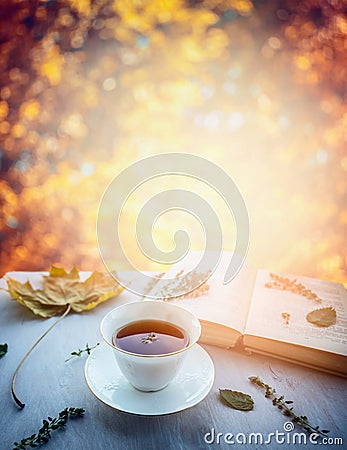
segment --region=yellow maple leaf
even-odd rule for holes
[[[123,289],[110,275],[99,272],[94,272],[84,281],[80,281],[79,273],[75,266],[68,274],[65,269],[52,266],[48,276],[43,276],[42,289],[34,289],[29,281],[23,283],[11,278],[6,278],[8,290],[13,299],[22,305],[27,307],[37,315],[46,318],[61,314],[66,310],[67,305],[70,305],[72,311],[79,313],[83,311],[92,309],[101,303],[109,299],[118,295]]]

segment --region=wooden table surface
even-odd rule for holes
[[[324,448],[347,448],[347,410],[346,379],[261,356],[243,354],[210,346],[204,346],[214,362],[216,373],[215,381],[211,391],[203,401],[190,409],[170,415],[147,417],[120,412],[98,401],[87,387],[84,377],[85,356],[64,362],[71,352],[84,347],[87,342],[91,345],[102,341],[99,329],[99,324],[103,316],[111,309],[127,300],[131,294],[125,290],[118,298],[109,301],[88,312],[69,315],[50,332],[33,352],[23,366],[16,383],[17,394],[26,405],[21,411],[12,400],[10,388],[13,372],[24,355],[37,338],[54,322],[55,318],[43,320],[35,317],[30,311],[13,301],[5,291],[0,291],[0,343],[8,343],[8,352],[0,361],[1,412],[0,417],[0,450],[13,449],[13,443],[38,431],[44,418],[54,417],[67,406],[82,407],[86,410],[85,417],[67,421],[66,429],[53,432],[52,437],[42,448],[50,450],[166,449],[269,448],[273,449],[292,448],[293,433],[302,431],[298,425],[293,432],[286,432],[283,428],[288,419],[264,397],[264,391],[247,381],[249,376],[257,375],[294,403],[294,410],[300,415],[307,415],[312,423],[330,431],[330,441]],[[253,397],[255,404],[253,411],[245,412],[230,409],[219,400],[219,388],[228,388],[248,393]],[[258,444],[242,443],[243,439],[250,439],[250,433],[261,433],[263,440],[258,436]],[[295,444],[296,448],[318,448],[307,436],[307,443]],[[233,439],[234,445],[224,442],[225,436],[227,440]],[[270,443],[263,443],[270,439]]]

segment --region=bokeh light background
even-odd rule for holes
[[[343,0],[262,0],[155,0],[0,0],[0,131],[1,275],[10,270],[45,270],[53,263],[89,270],[103,268],[97,247],[95,227],[98,204],[107,185],[118,172],[137,159],[162,152],[188,152],[205,157],[224,168],[237,184],[245,199],[251,219],[251,239],[248,257],[255,266],[273,270],[347,282],[347,2]],[[168,235],[185,221],[182,213],[172,213],[158,221],[155,239],[164,249],[168,244]],[[131,203],[122,224],[126,231],[137,214]],[[136,255],[136,239],[126,239],[127,251]],[[232,220],[221,206],[220,215],[226,229]],[[232,249],[232,238],[224,244]]]

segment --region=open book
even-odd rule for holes
[[[174,282],[169,282],[164,290],[165,279],[174,279],[176,274],[180,274],[191,270],[202,255],[198,252],[193,252],[173,267],[160,279],[160,292],[165,292],[165,301],[174,302],[188,309],[198,316],[202,325],[202,334],[200,342],[229,348],[241,346],[247,350],[272,356],[339,375],[347,376],[347,292],[342,284],[303,277],[286,276],[282,278],[277,274],[272,274],[267,270],[256,270],[246,262],[237,275],[229,284],[223,285],[224,274],[231,254],[226,252],[217,269],[202,287],[182,297],[170,298],[170,291],[175,292]],[[156,285],[150,290],[150,295],[156,294]]]

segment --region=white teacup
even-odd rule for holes
[[[197,317],[185,309],[176,305],[161,301],[149,300],[133,302],[118,307],[110,311],[103,319],[100,326],[102,336],[106,343],[114,349],[114,355],[121,371],[130,383],[137,389],[143,391],[157,391],[166,387],[171,380],[176,376],[182,364],[184,358],[189,354],[189,350],[195,345],[199,338],[201,333],[201,326]],[[167,322],[182,329],[186,334],[188,338],[188,345],[175,352],[156,355],[147,355],[132,353],[119,348],[113,344],[112,339],[113,335],[120,329],[129,324],[141,320],[158,320]]]

